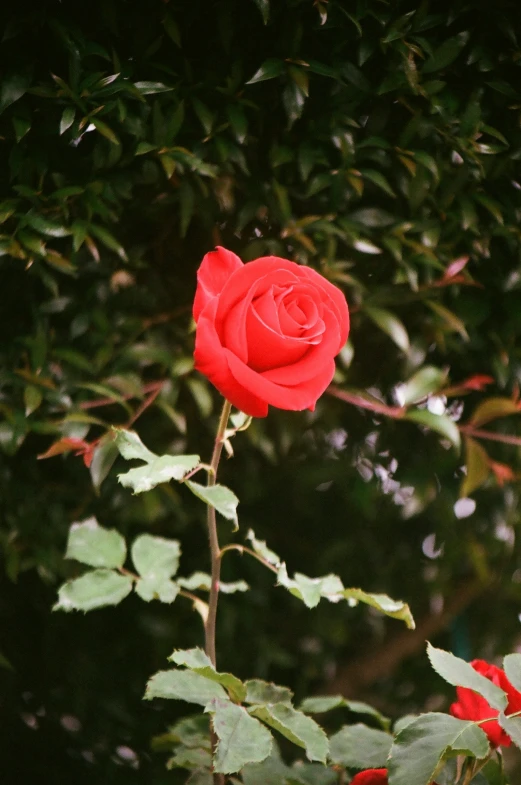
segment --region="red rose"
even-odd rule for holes
[[[345,344],[349,330],[349,314],[347,304],[341,291],[312,269],[278,257],[263,257],[244,265],[236,255],[221,247],[205,256],[198,271],[198,283],[193,310],[197,327],[195,347],[195,367],[206,376],[233,405],[247,414],[258,417],[267,416],[269,404],[282,409],[293,410],[314,409],[317,400],[331,382],[335,369],[334,358]]]
[[[477,721],[492,717],[498,717],[499,710],[492,708],[483,697],[469,688],[457,687],[457,701],[450,706],[450,713],[459,719]],[[482,660],[474,660],[470,664],[476,671],[490,680],[499,687],[507,694],[508,702],[505,713],[510,714],[521,710],[521,693],[512,686],[503,670]],[[511,739],[494,718],[481,726],[493,746],[510,746]]]
[[[369,769],[356,774],[351,781],[350,785],[388,785],[387,769],[383,768],[377,769]]]
[[[388,785],[388,777],[386,768],[379,768],[377,769],[370,769],[360,772],[354,776],[349,785]],[[431,785],[436,785],[436,783],[431,783]]]

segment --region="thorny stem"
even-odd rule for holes
[[[208,504],[207,509],[207,522],[211,559],[211,582],[208,617],[205,627],[205,651],[214,666],[216,665],[215,642],[216,618],[219,590],[221,555],[217,532],[215,508]],[[210,465],[211,469],[207,478],[207,487],[215,485],[218,467],[223,445],[224,435],[230,414],[231,404],[225,399],[217,431]]]
[[[216,635],[216,620],[219,590],[221,559],[221,554],[217,532],[215,508],[208,504],[207,509],[207,522],[211,559],[211,582],[208,615],[205,626],[205,651],[214,666],[216,665],[215,639]],[[225,400],[221,414],[217,431],[210,466],[212,470],[208,472],[207,481],[207,487],[215,485],[218,467],[224,440],[224,436],[228,422],[232,404]],[[213,772],[213,785],[224,785],[224,775]],[[212,726],[211,737],[212,749],[215,753],[217,738]]]

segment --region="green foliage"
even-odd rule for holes
[[[318,761],[325,764],[329,750],[329,743],[325,733],[314,720],[294,708],[283,703],[271,703],[255,706],[250,710],[250,714],[261,719],[268,725],[297,745],[305,749],[307,758],[312,761]]]
[[[246,698],[247,687],[237,678],[231,674],[227,673],[217,673],[211,662],[201,649],[194,649],[186,651],[176,650],[169,659],[179,665],[184,665],[192,671],[220,684],[227,690],[231,699],[236,702],[243,702]]]
[[[482,695],[492,707],[501,710],[506,708],[508,701],[506,694],[502,689],[480,674],[469,664],[450,653],[434,647],[428,643],[428,654],[431,664],[436,671],[440,675],[449,683],[455,686],[460,686],[468,688]]]
[[[215,681],[191,670],[171,670],[157,672],[148,682],[145,697],[146,699],[161,698],[180,700],[205,706],[213,699],[227,700],[227,694],[221,685]]]
[[[238,530],[238,522],[236,509],[239,501],[233,492],[229,489],[219,484],[211,486],[205,486],[190,480],[185,483],[195,495],[207,504],[215,508],[224,517],[234,523],[234,529]]]
[[[511,683],[517,690],[521,691],[521,654],[510,654],[505,656],[503,665],[507,677]]]
[[[270,733],[259,721],[249,715],[245,709],[230,702],[214,699],[208,705],[206,709],[212,716],[215,732],[219,740],[217,747],[214,767],[216,772],[231,773],[238,771],[247,763],[254,763],[264,760],[270,753],[272,746],[272,738]]]
[[[201,463],[198,455],[182,455],[176,456],[164,455],[159,457],[147,449],[141,442],[137,434],[121,430],[116,432],[115,444],[122,456],[128,460],[135,458],[145,461],[145,465],[131,470],[124,474],[119,475],[118,479],[123,486],[131,488],[136,493],[142,493],[150,490],[159,484],[175,480],[182,481],[186,474],[194,470]]]
[[[293,579],[289,579],[286,566],[275,552],[269,549],[264,541],[257,540],[253,531],[249,530],[247,537],[253,547],[254,552],[258,554],[267,564],[277,568],[277,583],[290,591],[293,595],[302,600],[309,609],[317,606],[322,597],[334,603],[338,602],[345,598],[350,606],[356,606],[360,601],[368,604],[389,616],[404,621],[409,628],[414,629],[414,621],[408,606],[401,601],[395,601],[385,595],[370,594],[360,589],[346,589],[338,576],[332,574],[319,578],[312,578],[296,572]]]
[[[55,606],[55,610],[61,610],[65,611],[78,610],[87,611],[110,605],[115,605],[122,601],[132,590],[132,579],[125,575],[121,575],[111,570],[105,569],[97,569],[86,573],[81,577],[66,583],[60,588],[58,595],[58,601]]]
[[[118,568],[123,566],[126,556],[126,547],[124,539],[116,530],[108,530],[99,526],[95,518],[93,518],[71,526],[65,558],[73,559],[93,567]]]
[[[348,700],[338,694],[337,696],[319,696],[309,697],[304,700],[300,706],[301,711],[313,714],[315,713],[320,714],[330,711],[336,708],[344,708],[354,714],[365,715],[369,718],[376,720],[378,724],[386,730],[388,730],[390,725],[390,720],[373,707],[363,702],[359,701]]]
[[[463,1],[446,4],[280,0],[134,4],[113,0],[85,4],[27,2],[2,9],[0,104],[0,274],[3,295],[0,389],[2,650],[14,671],[2,670],[2,693],[19,745],[4,741],[1,756],[16,782],[34,782],[47,768],[64,781],[164,781],[149,756],[148,739],[166,726],[162,709],[140,704],[143,683],[173,649],[200,641],[200,621],[210,583],[200,559],[205,508],[181,482],[210,452],[217,396],[193,369],[190,312],[198,263],[217,242],[248,259],[272,253],[314,266],[345,291],[352,311],[351,340],[338,359],[334,389],[310,413],[272,413],[239,436],[234,463],[221,467],[230,521],[236,521],[235,498],[241,499],[241,519],[288,559],[290,592],[277,592],[244,556],[226,555],[221,592],[253,588],[254,613],[240,594],[221,598],[220,662],[232,672],[290,684],[297,697],[330,689],[347,694],[325,718],[328,732],[338,732],[338,715],[377,695],[385,714],[419,711],[441,682],[430,670],[417,645],[392,643],[392,612],[430,627],[441,603],[455,622],[432,633],[463,658],[513,649],[518,634],[519,584],[519,349],[519,42],[516,3],[508,0],[485,17]],[[122,539],[130,544],[144,536],[183,543],[184,576],[121,573]],[[338,774],[318,764],[285,764],[274,755],[244,771],[243,783],[338,782]],[[402,653],[367,683],[345,675],[352,664],[388,649]],[[59,605],[84,609],[119,602],[133,588],[142,597],[96,614],[46,618],[59,584]],[[321,602],[315,614],[289,594],[317,603],[323,594],[325,578],[337,574],[352,608]],[[135,749],[140,768],[132,769],[114,751],[124,738]],[[473,515],[457,521],[453,508],[460,495],[477,503]],[[207,769],[194,765],[207,746],[186,767],[195,782],[210,783]],[[83,729],[70,734],[58,723],[74,711]],[[69,539],[67,564],[62,559],[70,523],[81,520],[77,539]],[[187,753],[178,748],[172,782],[179,780]],[[135,427],[156,453],[130,443]],[[36,717],[38,732],[27,733],[19,715]],[[503,773],[484,767],[489,782],[503,782]],[[118,472],[125,473],[132,495],[115,483]],[[126,471],[118,452],[140,464]],[[378,718],[362,711],[357,718],[378,725]],[[93,517],[108,529],[85,528]],[[261,688],[243,680],[251,697]],[[383,593],[404,598],[396,607]],[[179,592],[202,593],[189,602]],[[258,546],[257,555],[280,567]]]
[[[131,553],[133,562],[138,572],[142,578],[169,578],[177,572],[179,565],[180,549],[179,542],[145,534],[137,537],[132,546]]]
[[[385,767],[392,745],[392,737],[387,733],[359,723],[349,726],[345,726],[332,736],[330,742],[330,757],[333,763],[351,768],[360,769]]]
[[[483,730],[474,723],[461,720],[440,713],[431,713],[414,720],[399,732],[392,746],[388,762],[390,785],[400,785],[405,782],[415,785],[429,785],[432,781],[436,771],[445,754],[450,752],[467,753],[479,759],[485,758],[489,751],[488,740]]]

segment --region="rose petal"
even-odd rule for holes
[[[319,337],[324,332],[324,326],[320,317],[323,307],[321,294],[305,282],[302,284],[294,285],[285,293],[277,298],[279,318],[282,334],[300,337],[306,336],[308,340]],[[290,307],[300,315],[298,321],[290,312]],[[315,318],[313,321],[313,311],[309,307],[310,302],[315,305],[314,314]],[[301,303],[308,311],[307,318],[302,311]],[[306,320],[310,321],[306,327]]]
[[[351,781],[351,785],[388,785],[388,779],[387,770],[383,767],[378,769],[368,769],[356,774]]]
[[[239,384],[245,389],[253,391],[270,405],[286,410],[299,411],[309,408],[313,408],[317,400],[323,393],[332,380],[335,370],[335,364],[332,359],[323,363],[315,377],[309,379],[304,383],[299,383],[295,386],[285,386],[274,383],[261,374],[251,369],[229,351],[224,349],[231,373]]]
[[[231,277],[220,296],[216,316],[216,328],[221,340],[222,345],[234,352],[243,362],[248,362],[249,343],[247,339],[246,326],[246,316],[252,305],[253,300],[274,286],[286,287],[294,282],[294,276],[288,276],[288,272],[283,270],[272,272],[268,275],[260,275],[257,269],[256,279],[252,281],[251,276],[247,273],[248,269],[253,263],[249,263]]]
[[[339,352],[346,343],[349,332],[350,323],[348,306],[344,295],[340,290],[312,268],[300,266],[301,275],[311,280],[310,281],[330,298],[332,308],[336,315],[337,321],[340,326],[339,344],[335,353],[335,356]]]
[[[230,251],[222,247],[218,246],[215,251],[207,253],[203,259],[197,273],[197,279],[198,283],[193,308],[193,316],[196,323],[202,310],[209,300],[219,295],[232,274],[234,272],[244,266],[240,258]]]
[[[238,304],[248,296],[252,286],[256,287],[255,291],[258,297],[265,291],[276,285],[286,286],[301,283],[299,273],[300,269],[299,265],[278,257],[263,257],[245,264],[228,282],[221,293],[217,315],[217,328],[220,333],[220,326]]]
[[[195,368],[208,378],[221,393],[225,397],[238,409],[253,417],[266,417],[268,412],[268,406],[266,402],[256,396],[254,392],[244,388],[230,372],[225,351],[221,345],[215,326],[215,314],[217,307],[217,298],[213,298],[201,313],[197,327],[194,356]]]
[[[278,296],[286,291],[286,287],[277,285],[272,286],[261,295],[256,297],[252,305],[261,320],[267,325],[277,332],[281,332],[280,322],[278,312]]]
[[[290,386],[300,384],[306,384],[309,380],[314,378],[317,372],[317,368],[331,360],[334,356],[339,342],[340,329],[335,316],[329,309],[325,308],[323,313],[325,327],[322,341],[317,345],[308,345],[308,351],[298,360],[292,364],[264,371],[261,377],[277,384]]]
[[[283,304],[289,317],[293,319],[295,323],[299,325],[302,330],[308,330],[315,325],[319,317],[317,305],[310,295],[304,295],[291,299],[288,304],[285,300]]]
[[[259,317],[253,305],[249,310],[246,319],[246,330],[248,345],[248,366],[257,371],[263,371],[294,363],[302,357],[308,350],[310,344],[304,339],[289,337],[276,332],[265,324]]]

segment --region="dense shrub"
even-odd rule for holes
[[[462,656],[489,656],[511,649],[517,640],[521,580],[517,560],[519,339],[521,141],[517,4],[505,0],[492,9],[479,3],[276,0],[203,0],[142,3],[110,0],[81,4],[46,0],[3,8],[0,99],[0,277],[2,297],[0,472],[2,570],[2,756],[14,782],[30,781],[48,765],[54,782],[165,782],[161,761],[150,757],[149,738],[163,729],[176,709],[140,704],[143,684],[174,646],[191,645],[201,632],[190,607],[134,604],[84,617],[50,615],[58,580],[76,570],[62,558],[69,524],[92,515],[128,535],[145,531],[182,538],[187,573],[196,562],[205,537],[200,510],[182,491],[163,486],[141,499],[117,487],[116,453],[107,431],[112,424],[133,425],[157,452],[210,448],[218,396],[192,368],[191,305],[199,259],[217,243],[233,249],[245,260],[273,253],[313,266],[344,289],[353,313],[351,341],[341,355],[334,387],[313,413],[272,413],[240,437],[240,458],[222,472],[241,499],[241,520],[311,575],[333,570],[351,585],[404,597],[421,623],[412,634],[366,610],[306,612],[278,593],[255,566],[230,559],[227,578],[245,577],[253,587],[249,601],[232,597],[221,604],[221,658],[235,673],[285,679],[297,690],[332,689],[352,695],[372,693],[388,712],[444,704],[422,654],[425,637],[437,635]],[[37,461],[54,444],[76,449]],[[123,746],[137,751],[141,768],[126,758]],[[474,498],[476,509],[462,507],[459,496]]]

